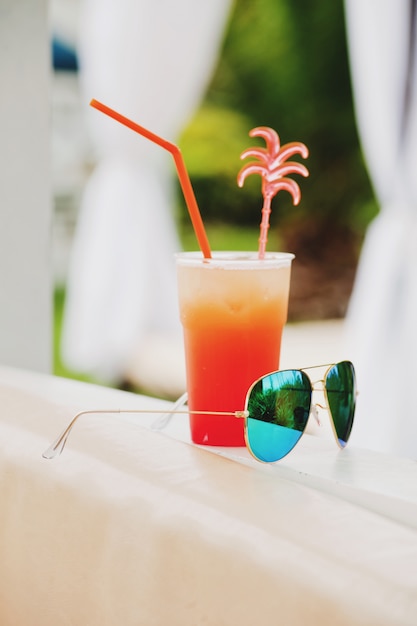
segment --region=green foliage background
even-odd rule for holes
[[[301,232],[313,218],[328,230],[334,224],[339,231],[345,229],[362,234],[377,210],[358,141],[352,99],[346,41],[343,0],[236,0],[230,17],[217,67],[202,106],[182,136],[180,144],[190,172],[204,221],[222,221],[251,225],[259,224],[261,207],[260,178],[255,176],[248,178],[242,191],[236,184],[236,175],[241,166],[239,153],[256,142],[248,137],[249,129],[265,124],[276,129],[283,143],[298,140],[307,144],[311,154],[306,164],[310,171],[310,178],[298,180],[302,191],[302,203],[294,209],[289,194],[281,193],[273,200],[271,224],[281,226],[292,221]]]
[[[268,249],[287,249],[296,254],[297,261],[292,270],[292,293],[297,285],[297,267],[311,268],[328,241],[328,249],[322,260],[322,267],[332,269],[334,276],[315,274],[306,281],[317,290],[321,285],[326,293],[311,294],[304,281],[301,285],[303,320],[336,315],[309,307],[308,298],[325,299],[332,290],[335,280],[339,283],[345,266],[335,263],[335,257],[345,255],[344,264],[350,267],[358,258],[360,241],[369,222],[378,211],[362,157],[355,123],[347,53],[343,0],[235,0],[214,74],[202,104],[180,139],[180,144],[213,249],[256,249],[262,202],[260,177],[250,176],[241,190],[237,187],[236,176],[242,164],[239,158],[242,151],[256,142],[247,135],[254,126],[269,125],[279,133],[282,143],[298,140],[305,143],[311,152],[306,164],[311,173],[309,178],[299,180],[303,199],[298,207],[293,207],[288,193],[281,193],[273,200]],[[178,189],[178,221],[184,249],[196,249],[196,242],[182,195]],[[55,371],[61,375],[71,375],[60,362],[59,341],[64,294],[58,290],[55,305],[56,312]],[[283,241],[289,232],[292,238],[288,245]],[[294,299],[289,311],[295,311]],[[310,257],[303,260],[303,251]]]

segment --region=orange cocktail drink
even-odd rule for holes
[[[283,253],[267,253],[264,259],[259,260],[256,253],[227,253],[214,253],[211,259],[203,259],[199,253],[185,253],[177,255],[177,262],[180,314],[184,335],[187,381],[188,403],[191,410],[235,411],[243,409],[248,388],[258,377],[278,368],[279,364],[282,331],[287,318],[291,263],[294,255]],[[202,415],[190,414],[191,437],[193,441],[200,444],[230,446],[244,446],[243,420],[230,416]]]

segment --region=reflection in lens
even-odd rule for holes
[[[247,409],[249,413],[246,424],[246,435],[248,446],[254,456],[259,460],[266,462],[276,461],[287,455],[293,448],[301,437],[307,423],[310,411],[311,399],[311,385],[309,379],[304,372],[295,370],[287,370],[273,373],[263,377],[253,385],[249,393]]]
[[[325,383],[325,387],[329,406],[332,418],[339,443],[344,448],[349,438],[352,428],[355,409],[356,396],[354,366],[348,361],[344,361],[333,366],[328,372]]]

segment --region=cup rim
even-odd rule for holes
[[[259,269],[263,267],[272,267],[289,266],[295,257],[294,253],[282,252],[265,252],[265,259],[258,259],[258,251],[212,251],[212,258],[206,259],[203,257],[201,251],[188,251],[186,252],[179,252],[174,255],[177,265],[186,266],[199,266],[232,268],[237,267],[255,267]]]

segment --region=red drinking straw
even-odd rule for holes
[[[92,98],[90,105],[118,121],[171,153],[174,159],[179,179],[196,237],[204,258],[208,259],[212,257],[210,247],[204,226],[191,183],[180,149],[174,144],[169,142],[96,100]]]

